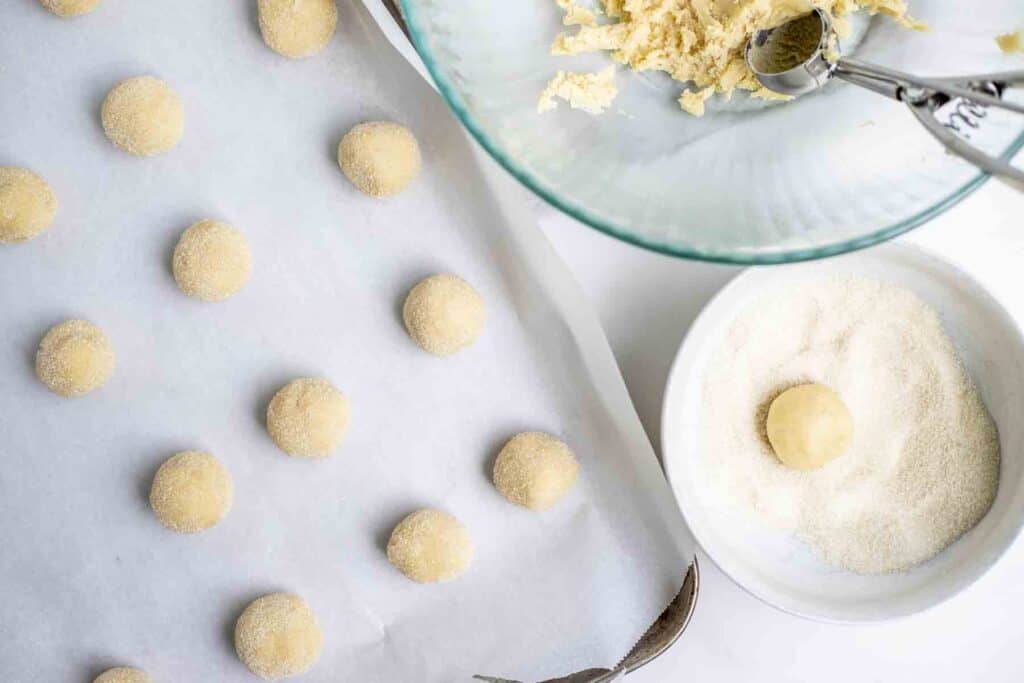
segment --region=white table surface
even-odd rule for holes
[[[673,681],[857,681],[987,681],[1021,681],[1021,648],[1024,643],[1024,621],[1018,617],[1024,605],[1024,540],[1019,540],[1003,559],[976,584],[952,600],[924,614],[880,625],[840,626],[821,624],[786,615],[745,594],[701,554],[701,590],[695,617],[681,640],[666,654],[629,678],[630,683]],[[544,229],[596,305],[635,404],[656,449],[659,445],[660,411],[664,380],[679,343],[702,306],[739,268],[678,260],[648,252],[605,237],[534,199],[534,207]],[[993,181],[958,206],[906,238],[947,254],[983,281],[1024,325],[1024,287],[1020,272],[1024,248],[1024,196]]]

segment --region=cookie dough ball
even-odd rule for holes
[[[267,413],[267,424],[270,435],[280,449],[291,456],[316,458],[328,456],[341,442],[347,430],[349,419],[349,408],[347,399],[326,380],[313,378],[301,378],[290,382],[276,393],[269,405]]]
[[[177,94],[163,81],[151,76],[141,76],[122,81],[110,91],[102,104],[101,117],[105,134],[116,146],[129,153],[137,156],[150,157],[170,150],[178,144],[184,132],[184,111]]]
[[[358,190],[368,195],[379,198],[396,195],[406,188],[419,173],[422,163],[418,143],[411,131],[399,124],[386,121],[359,123],[343,137],[338,148],[338,162],[344,174]]]
[[[85,14],[91,12],[97,7],[99,0],[40,0],[40,3],[48,10],[54,14],[64,18],[69,18]]]
[[[453,516],[439,509],[422,509],[407,515],[393,530],[387,546],[387,556],[392,565],[413,581],[420,583],[431,583],[452,579],[462,574],[470,565],[473,555],[473,546],[467,528]]]
[[[535,511],[543,511],[557,503],[575,484],[578,473],[578,464],[574,455],[565,443],[548,434],[537,432],[519,433],[507,442],[496,459],[493,472],[494,483],[499,492],[509,501]]]
[[[105,671],[95,678],[93,683],[151,683],[151,679],[145,672],[140,669],[129,667],[116,667]]]
[[[64,397],[76,397],[84,395],[104,385],[113,373],[115,357],[110,341],[100,328],[84,320],[68,320],[50,329],[41,341],[36,357],[36,371],[39,378],[52,392]]]
[[[46,181],[34,173],[26,169],[14,167],[0,167],[0,243],[13,243],[27,241],[37,236],[48,228],[52,222],[58,207],[56,196]]]
[[[452,274],[440,274],[426,278],[414,286],[407,296],[403,308],[403,318],[408,333],[421,348],[437,356],[449,356],[474,342],[480,333],[486,318],[485,304],[480,296],[469,283]]]
[[[274,51],[284,56],[292,58],[305,58],[319,53],[326,45],[334,33],[337,21],[337,9],[334,0],[259,0],[258,5],[259,26],[265,43]]]
[[[199,451],[185,451],[172,456],[161,465],[155,475],[150,492],[150,503],[159,520],[165,527],[180,533],[193,533],[205,530],[217,524],[230,510],[233,498],[233,486],[230,474],[212,455]]]
[[[266,680],[273,680],[302,674],[314,665],[319,658],[323,643],[323,636],[314,613],[303,599],[297,595],[285,593],[275,593],[258,598],[247,606],[235,624],[235,647],[240,660],[256,675]]]
[[[248,281],[251,271],[251,253],[247,242],[242,233],[227,223],[211,220],[204,220],[194,224],[183,233],[175,249],[173,257],[173,275],[179,287],[186,295],[207,302],[221,301],[237,293]]]
[[[796,470],[812,470],[823,466],[844,453],[849,446],[853,435],[853,422],[849,411],[838,395],[829,388],[820,384],[805,384],[788,389],[774,399],[769,408],[766,424],[768,439],[775,453],[783,464]]]

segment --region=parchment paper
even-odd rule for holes
[[[0,247],[0,675],[4,681],[87,681],[109,665],[144,667],[156,681],[254,681],[234,655],[231,636],[235,619],[249,600],[276,589],[301,593],[320,618],[326,641],[321,660],[302,681],[463,681],[475,672],[534,679],[615,663],[674,595],[692,557],[692,547],[592,311],[503,177],[497,184],[437,96],[392,49],[358,3],[341,2],[338,34],[322,56],[294,63],[266,49],[256,29],[254,2],[103,0],[95,13],[73,20],[57,20],[32,0],[0,3],[0,164],[29,166],[48,179],[62,203],[51,232],[29,244]],[[277,451],[262,426],[266,404],[277,387],[297,376],[324,376],[349,395],[354,413],[348,438],[336,456],[323,462],[294,461]],[[185,448],[209,449],[232,471],[237,494],[233,511],[218,527],[183,537],[163,529],[148,508],[146,493],[161,460]],[[185,138],[172,153],[144,161],[119,152],[104,138],[97,116],[102,97],[118,80],[145,72],[167,79],[183,97],[187,118]],[[399,320],[402,297],[419,278],[438,271],[455,271],[473,283],[488,302],[488,325],[477,344],[451,359],[434,359],[410,343]],[[566,501],[541,516],[509,505],[489,484],[489,466],[505,438],[527,428],[560,434],[581,458],[581,481]],[[170,254],[181,230],[204,216],[228,220],[245,232],[254,251],[254,278],[238,296],[223,304],[201,304],[179,293],[170,275]],[[390,118],[409,124],[421,141],[426,169],[406,194],[386,202],[362,197],[340,175],[333,152],[343,132],[359,120]],[[468,524],[478,551],[470,571],[452,583],[413,585],[388,565],[383,550],[389,531],[405,513],[426,505],[445,507]],[[33,377],[34,350],[47,327],[70,316],[90,319],[108,331],[117,352],[117,372],[106,388],[78,400],[58,399]]]

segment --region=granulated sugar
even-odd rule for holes
[[[936,555],[977,523],[990,508],[998,486],[1000,452],[996,428],[934,311],[913,293],[895,286],[861,278],[839,278],[770,295],[741,313],[731,325],[705,379],[700,488],[710,504],[748,510],[772,527],[797,534],[825,561],[861,574],[903,571]],[[819,470],[804,472],[786,469],[773,454],[763,432],[768,403],[785,388],[809,382],[823,383],[837,392],[854,416],[854,436],[848,452]]]

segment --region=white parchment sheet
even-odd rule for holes
[[[61,204],[52,230],[32,243],[0,249],[0,680],[22,683],[87,682],[107,665],[128,664],[144,668],[158,681],[255,681],[234,654],[230,632],[244,604],[267,591],[301,593],[317,614],[326,637],[322,659],[302,681],[463,681],[476,672],[534,679],[615,662],[677,592],[693,550],[593,314],[529,216],[505,189],[494,195],[470,142],[434,92],[390,46],[358,2],[341,1],[338,33],[324,54],[298,63],[279,57],[263,46],[249,0],[103,0],[94,14],[65,22],[50,15],[33,0],[0,1],[0,165],[29,166],[52,183]],[[262,426],[267,402],[277,387],[297,376],[325,376],[349,396],[353,415],[348,438],[333,458],[316,463],[291,459],[278,452]],[[179,536],[158,525],[146,499],[154,469],[169,455],[189,447],[211,450],[233,473],[237,500],[223,523],[199,535]],[[450,359],[435,359],[411,344],[399,319],[403,295],[419,278],[438,271],[454,271],[474,284],[488,303],[487,329],[475,345]],[[574,448],[581,462],[581,483],[557,508],[540,515],[510,505],[493,490],[488,471],[499,446],[514,432],[528,429],[556,432]],[[186,133],[178,149],[143,161],[116,150],[103,136],[97,111],[106,92],[122,78],[156,74],[175,86],[186,107]],[[241,293],[224,304],[201,304],[179,293],[170,275],[170,254],[181,230],[205,216],[227,220],[246,233],[254,253],[254,277]],[[425,172],[404,195],[384,202],[361,196],[343,179],[334,159],[339,137],[355,122],[381,117],[409,124],[423,145]],[[472,569],[454,582],[427,586],[411,583],[388,565],[382,548],[393,525],[413,508],[430,505],[447,509],[468,524],[477,549]],[[88,318],[109,333],[117,353],[117,372],[105,388],[79,400],[58,399],[35,380],[34,351],[47,327],[68,317]]]

